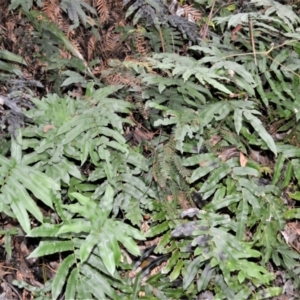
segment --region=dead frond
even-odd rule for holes
[[[99,18],[100,24],[106,24],[108,22],[110,14],[109,12],[109,8],[108,4],[106,0],[96,0],[95,5]]]

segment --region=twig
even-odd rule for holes
[[[214,7],[216,2],[216,0],[214,0],[212,4],[212,5],[209,16],[208,15],[208,19],[206,23],[203,31],[202,37],[203,41],[206,37],[208,30],[209,24],[212,18],[213,14]]]
[[[253,51],[254,61],[254,62],[257,67],[257,61],[256,52],[254,39],[253,28],[253,23],[251,18],[249,14],[249,21],[250,35],[251,43]]]

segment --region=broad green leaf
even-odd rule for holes
[[[237,134],[239,134],[242,127],[242,117],[243,111],[240,109],[236,108],[234,111],[234,123]]]
[[[15,194],[13,190],[10,190],[9,192],[12,198],[12,202],[11,202],[10,206],[16,217],[18,221],[22,227],[25,232],[27,233],[29,232],[31,228],[30,224],[30,220],[27,212],[26,209],[23,204],[21,199]],[[2,189],[5,191],[9,189],[7,185]]]
[[[17,180],[13,180],[10,176],[7,180],[7,184],[9,184],[14,191],[14,193],[17,199],[22,202],[22,210],[24,205],[27,211],[31,213],[38,221],[42,223],[43,221],[43,215],[40,210],[39,208],[34,201],[29,195],[23,185],[21,185]]]
[[[204,167],[213,160],[215,159],[215,155],[212,153],[208,153],[204,154],[199,154],[193,155],[183,159],[182,162],[183,166],[192,166],[200,164],[204,162]],[[217,162],[219,162],[222,160],[218,159]]]
[[[182,269],[184,265],[184,261],[181,259],[180,258],[177,262],[177,263],[170,275],[170,280],[173,281],[177,279],[180,275]]]
[[[248,189],[244,188],[242,188],[242,191],[243,195],[248,202],[251,206],[253,211],[257,218],[258,217],[261,215],[261,208],[262,208],[259,201],[253,193],[251,193]]]
[[[113,234],[114,234],[116,238],[132,255],[136,256],[140,256],[140,250],[135,241],[131,237],[124,235],[124,233],[120,231],[112,230],[108,230]]]
[[[239,240],[243,240],[244,237],[246,233],[245,231],[246,227],[247,219],[249,211],[249,208],[248,203],[245,197],[240,202],[238,206],[237,211],[236,217],[237,221],[236,235]]]
[[[177,263],[179,259],[181,254],[180,253],[177,248],[173,253],[172,251],[172,255],[168,261],[167,266],[166,265],[163,269],[163,271],[165,274],[170,272]],[[159,249],[155,250],[159,252]],[[169,234],[168,236],[170,236]]]
[[[187,268],[185,276],[183,278],[183,289],[187,289],[190,285],[196,276],[200,268],[203,263],[201,261],[201,257],[199,256],[195,258],[191,261]]]
[[[4,168],[8,171],[12,164],[12,161],[11,161],[3,156],[1,154],[0,157],[0,166],[2,167],[6,167]]]
[[[282,183],[281,188],[283,190],[289,185],[292,179],[293,173],[293,165],[291,161],[288,161],[286,168],[285,173],[284,179]]]
[[[11,158],[12,158],[18,163],[16,164],[20,164],[22,159],[22,145],[21,147],[22,142],[22,138],[20,133],[19,132],[17,139],[19,140],[12,139],[11,144]]]
[[[61,85],[62,86],[67,86],[76,83],[80,83],[83,87],[85,86],[87,82],[85,78],[83,76],[76,72],[68,70],[69,71],[66,71],[62,72],[62,75],[64,75],[68,76]]]
[[[234,167],[232,170],[234,176],[251,176],[260,177],[260,175],[261,175],[259,171],[253,168],[247,167]]]
[[[44,241],[40,242],[39,246],[29,255],[29,258],[38,257],[66,251],[73,251],[74,249],[74,245],[72,241],[65,241],[55,240],[53,241]]]
[[[80,249],[80,261],[82,264],[87,260],[96,244],[98,244],[100,239],[99,234],[95,234],[94,232],[91,232],[86,238],[84,242],[81,244]]]
[[[58,184],[52,179],[46,175],[32,168],[21,165],[17,165],[12,171],[12,175],[29,190],[40,200],[50,207],[53,208],[52,197],[52,190],[59,190],[60,188]]]
[[[210,177],[207,179],[200,190],[200,193],[202,193],[206,192],[210,190],[217,185],[218,182],[228,174],[231,172],[231,168],[226,164],[224,164],[211,173]]]
[[[281,171],[282,172],[285,159],[284,155],[281,152],[276,160],[276,161],[274,169],[274,173],[272,183],[274,185],[276,185],[281,175]]]
[[[84,264],[82,267],[82,273],[87,276],[87,277],[91,284],[92,284],[98,288],[101,287],[102,292],[103,292],[109,297],[112,299],[116,299],[116,297],[115,293],[113,289],[105,277],[98,270],[96,270],[89,265],[88,264]]]
[[[62,223],[58,232],[58,235],[61,235],[65,233],[71,233],[75,234],[76,233],[80,233],[84,232],[87,233],[91,231],[92,227],[92,225],[90,221],[79,218],[77,219],[73,219],[69,221],[65,221]]]
[[[146,237],[154,237],[159,235],[165,232],[170,228],[168,223],[170,222],[166,221],[162,223],[151,227],[149,231],[146,232]]]
[[[22,64],[26,66],[27,66],[27,64],[26,62],[22,57],[11,52],[6,50],[0,50],[0,59],[8,60],[11,61]]]
[[[201,290],[205,290],[207,287],[214,273],[214,269],[212,268],[211,268],[210,264],[207,264],[202,272],[201,276],[200,277],[197,282],[197,287],[199,291]]]
[[[256,293],[255,293],[254,297],[257,299],[265,299],[272,298],[276,296],[281,296],[283,291],[284,290],[280,287],[269,287],[261,290]]]
[[[96,299],[106,299],[104,292],[103,292],[102,288],[98,288],[100,287],[92,280],[87,280],[84,284],[85,287],[94,295]],[[75,0],[71,0],[73,1]]]
[[[115,230],[121,231],[125,234],[131,236],[136,239],[139,240],[145,240],[145,238],[142,232],[136,228],[130,225],[120,221],[114,221],[110,219],[107,223],[107,226],[109,226]]]
[[[190,183],[192,183],[198,180],[206,175],[210,173],[218,167],[220,166],[220,162],[218,159],[218,161],[214,163],[215,162],[209,162],[209,165],[207,166],[206,167],[204,162],[203,164],[204,165],[200,167],[195,170],[194,171],[190,179]]]
[[[277,154],[277,149],[275,143],[273,139],[265,129],[262,124],[260,120],[258,118],[248,111],[244,111],[243,113],[247,120],[250,122],[254,129],[259,135],[266,143],[271,151],[275,154],[275,157]]]
[[[0,60],[0,69],[1,71],[5,71],[16,74],[18,76],[22,77],[23,75],[22,76],[22,71],[17,67],[12,64],[7,63]]]
[[[113,188],[110,184],[106,186],[106,190],[104,196],[105,197],[102,197],[100,204],[101,208],[106,216],[108,217],[112,210],[114,201],[114,197],[115,193]]]
[[[58,166],[64,169],[64,171],[66,171],[71,175],[75,177],[75,178],[82,179],[82,176],[78,168],[75,164],[72,163],[68,160],[64,158],[64,160],[63,158]]]
[[[276,57],[274,58],[272,63],[270,67],[270,70],[275,71],[273,70],[277,70],[281,63],[283,63],[290,55],[291,54],[289,50],[287,49],[282,49]]]
[[[237,194],[233,194],[235,195],[230,195],[225,197],[215,198],[208,204],[205,207],[206,210],[210,210],[215,211],[221,208],[225,207],[229,207],[231,204],[239,202],[242,198],[241,195]]]
[[[240,260],[239,262],[239,266],[244,273],[245,271],[245,276],[248,278],[255,278],[259,280],[260,280],[261,283],[268,284],[275,276],[267,271],[266,269],[262,267],[255,263],[244,260]]]
[[[286,145],[287,144],[283,145],[279,145],[277,146],[278,150],[278,152],[282,152],[285,158],[300,157],[300,149],[297,147],[290,145]]]
[[[298,181],[299,183],[300,181],[300,163],[299,159],[294,159],[292,160],[291,161],[293,166],[294,174]]]
[[[105,98],[119,90],[124,86],[121,85],[112,85],[108,86],[98,89],[97,90],[93,92],[92,96],[93,100],[99,101],[99,103],[102,103]]]
[[[300,219],[300,209],[298,208],[292,208],[294,209],[290,209],[284,213],[284,218],[287,219]]]
[[[58,235],[58,232],[60,228],[60,224],[55,224],[45,223],[37,227],[33,228],[30,232],[28,232],[27,236],[32,237],[54,237]]]
[[[52,284],[52,298],[55,300],[57,299],[61,292],[64,285],[66,281],[67,276],[70,271],[70,269],[76,262],[75,256],[76,255],[72,254],[65,258],[64,258],[63,262],[62,262],[57,271],[53,281]]]
[[[110,241],[111,237],[106,233],[104,232],[105,231],[101,232],[99,241],[98,243],[98,247],[100,251],[100,256],[107,270],[113,278],[115,271],[116,267],[116,263],[114,258],[114,249],[113,249],[110,247],[111,245]]]
[[[297,200],[295,201],[300,201],[300,192],[298,191],[294,193],[289,193],[289,197],[292,199]]]
[[[140,272],[134,279],[133,286],[132,298],[130,299],[135,300],[139,298],[139,296],[138,296],[140,291],[142,282],[142,277]]]

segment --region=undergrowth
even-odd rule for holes
[[[235,4],[224,6],[215,1],[187,8],[186,14],[175,8],[159,0],[124,2],[128,26],[122,25],[97,48],[103,55],[103,64],[91,59],[91,46],[82,54],[74,41],[76,35],[67,35],[51,17],[52,10],[47,5],[42,14],[37,10],[41,3],[37,0],[37,7],[12,0],[10,9],[18,9],[28,23],[34,39],[48,54],[43,60],[50,75],[49,84],[56,93],[48,93],[40,98],[30,97],[32,107],[22,111],[26,125],[8,130],[6,121],[2,123],[2,129],[11,132],[11,137],[5,136],[0,146],[0,207],[2,213],[18,220],[27,237],[40,239],[39,245],[28,258],[60,255],[61,262],[56,274],[39,288],[22,281],[15,281],[16,286],[33,292],[35,299],[115,299],[192,299],[205,295],[210,299],[266,299],[283,294],[283,288],[276,283],[277,271],[283,272],[285,279],[292,279],[294,291],[299,288],[299,254],[286,235],[286,225],[300,218],[297,202],[300,198],[297,188],[300,175],[299,125],[300,97],[299,73],[300,65],[299,54],[300,44],[298,8],[271,1],[250,1],[249,5],[239,8]],[[114,16],[109,14],[104,5],[110,6],[107,1],[98,1],[95,8],[91,2],[78,0],[73,2],[61,1],[61,7],[73,22],[71,30],[87,27],[91,37],[97,28],[104,30]],[[8,62],[22,63],[21,57],[6,50],[0,50],[0,69],[7,72],[0,78],[23,80],[20,68]],[[132,54],[123,60],[123,45],[113,46],[115,36],[123,37]],[[61,50],[73,54],[73,60],[57,59]],[[200,17],[205,11],[213,10],[218,7],[212,19]],[[197,24],[206,27],[207,35],[197,36]],[[154,259],[144,267],[141,263],[154,253]],[[48,38],[56,47],[44,48]],[[5,245],[8,253],[12,251],[8,240]],[[8,100],[15,96],[7,92]],[[92,22],[95,14],[100,20]],[[9,237],[15,233],[5,232]]]

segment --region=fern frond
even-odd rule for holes
[[[107,1],[108,0],[96,0],[95,5],[99,18],[100,24],[106,24],[108,22],[110,14],[109,7]]]
[[[51,21],[56,22],[57,20],[57,18],[60,13],[60,5],[57,0],[47,0],[43,2],[43,9],[42,9],[44,13],[48,16]]]
[[[90,61],[91,61],[92,58],[96,47],[96,43],[97,41],[95,36],[93,35],[92,34],[90,38],[89,38],[87,50],[87,60]]]
[[[138,53],[143,57],[146,57],[149,50],[148,49],[148,44],[144,36],[145,29],[141,27],[138,27],[134,34],[134,44]]]

